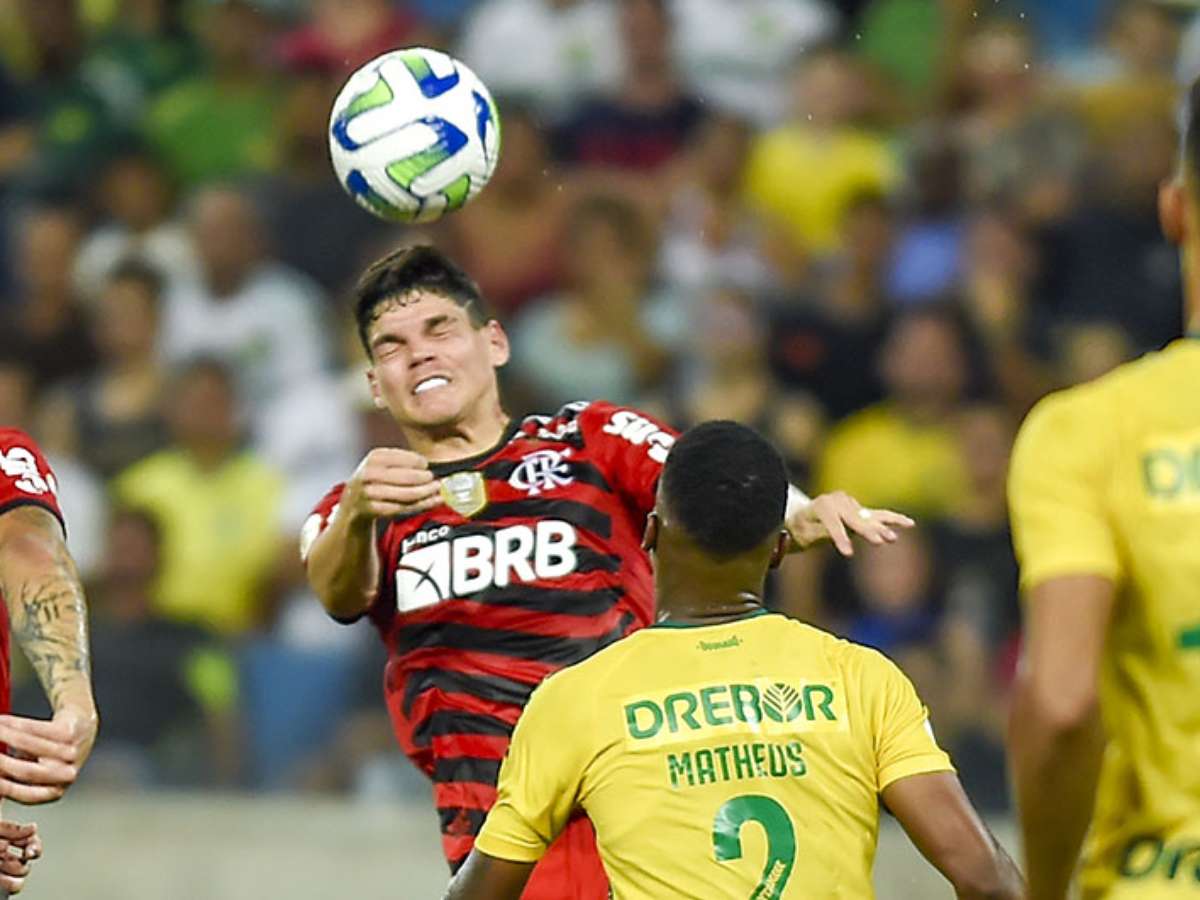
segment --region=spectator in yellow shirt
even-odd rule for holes
[[[909,312],[895,324],[881,354],[882,377],[888,394],[884,400],[846,418],[832,430],[818,466],[818,482],[822,490],[835,483],[867,505],[904,509],[920,517],[939,517],[949,512],[965,493],[967,480],[955,426],[955,417],[965,393],[969,377],[967,354],[960,328],[952,314],[938,307],[926,307]]]
[[[167,415],[173,440],[170,446],[129,467],[114,480],[114,492],[119,503],[148,512],[162,532],[162,567],[157,595],[161,613],[175,619],[203,624],[230,636],[259,626],[265,617],[267,585],[279,559],[282,476],[240,445],[235,394],[229,371],[218,361],[203,359],[188,364],[176,378]]]
[[[871,96],[858,62],[840,49],[827,49],[805,56],[796,69],[794,113],[790,122],[759,137],[751,151],[746,178],[746,188],[750,205],[767,220],[776,223],[798,248],[821,254],[837,249],[843,215],[853,199],[867,191],[886,191],[897,181],[898,162],[886,140],[858,125],[866,112],[864,101]]]

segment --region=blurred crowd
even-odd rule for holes
[[[639,405],[679,427],[717,416],[752,423],[777,442],[809,493],[835,489],[918,516],[921,527],[898,544],[841,562],[822,552],[791,558],[771,588],[777,607],[890,653],[913,675],[978,804],[1005,806],[1001,728],[1019,637],[1017,578],[1006,521],[1005,470],[1018,421],[1046,391],[1088,379],[1181,333],[1177,257],[1156,226],[1156,186],[1172,169],[1179,86],[1200,73],[1200,17],[1194,3],[1138,0],[38,0],[0,5],[0,422],[31,430],[51,456],[93,612],[96,687],[104,723],[91,778],[120,785],[221,785],[347,791],[373,797],[408,788],[382,709],[377,642],[365,627],[336,628],[305,589],[295,538],[312,505],[373,446],[399,442],[394,425],[372,408],[344,297],[363,265],[400,241],[435,241],[464,264],[500,311],[516,352],[502,378],[514,415],[591,397]],[[465,210],[421,230],[385,226],[358,209],[333,178],[327,155],[328,108],[348,73],[385,49],[416,44],[448,49],[470,64],[496,94],[505,128],[502,160],[491,186]],[[17,707],[37,709],[37,687],[26,682]]]

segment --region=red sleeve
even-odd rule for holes
[[[326,493],[322,499],[316,504],[301,530],[299,547],[301,560],[306,564],[309,553],[313,543],[316,539],[327,527],[337,507],[345,487],[345,483],[338,483]]]
[[[0,429],[0,514],[22,505],[34,505],[44,507],[63,523],[63,516],[57,499],[57,484],[52,471],[44,456],[33,440],[25,433],[16,429]]]
[[[648,515],[654,507],[658,480],[668,453],[678,435],[677,431],[642,412],[601,401],[587,405],[579,415],[581,435],[590,455],[602,469],[616,491],[628,499],[635,508]]]

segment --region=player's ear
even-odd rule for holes
[[[652,511],[648,515],[641,546],[644,551],[649,552],[655,550],[659,532],[659,521],[656,513]]]
[[[1186,189],[1180,177],[1176,175],[1162,182],[1159,187],[1158,196],[1158,207],[1160,226],[1165,237],[1174,244],[1181,244],[1184,238],[1186,211]]]
[[[380,386],[373,365],[366,370],[366,374],[373,402],[376,408],[381,409],[386,409],[386,402],[382,395]]]
[[[484,327],[487,334],[489,359],[493,367],[497,368],[506,364],[510,357],[510,346],[508,337],[505,331],[498,321],[490,320]]]
[[[769,568],[774,569],[779,567],[786,556],[791,542],[791,537],[787,531],[783,529],[776,537],[771,553],[769,561]]]

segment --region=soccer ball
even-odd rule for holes
[[[360,206],[381,218],[400,222],[429,223],[463,206],[485,186],[494,171],[500,150],[500,124],[495,104],[483,82],[461,62],[441,52],[421,47],[391,51],[364,65],[350,77],[333,104],[329,128],[331,158],[339,181]]]

